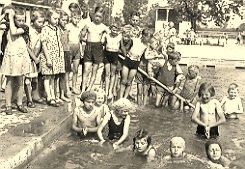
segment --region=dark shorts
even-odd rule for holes
[[[123,62],[124,60],[119,57],[118,57],[117,70],[117,72],[120,72],[122,69]]]
[[[71,56],[69,51],[64,51],[64,55],[65,67],[65,72],[72,72],[72,70],[71,63],[72,65],[71,57],[69,56]]]
[[[217,138],[215,137],[219,136],[219,130],[217,125],[216,127],[214,127],[210,128],[210,137],[213,138]],[[205,128],[202,126],[198,125],[197,128],[196,134],[200,136],[205,136]]]
[[[117,65],[118,63],[118,52],[114,52],[106,51],[104,53],[104,63],[106,64],[111,63],[109,64]]]
[[[129,68],[130,69],[138,69],[140,62],[141,61],[136,61],[129,59],[131,58],[125,57],[125,60],[123,61],[123,65]]]
[[[79,60],[81,56],[80,48],[80,44],[71,44],[69,45],[70,47],[70,55],[72,56],[72,60]]]
[[[98,42],[95,43],[91,42],[87,42],[85,47],[84,56],[84,62],[91,62],[97,64],[103,63],[104,58],[103,53],[104,53],[103,51],[103,47],[102,43]]]

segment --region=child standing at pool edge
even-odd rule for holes
[[[198,124],[196,133],[197,135],[206,136],[207,139],[212,138],[219,136],[219,131],[218,126],[226,121],[223,113],[221,107],[220,102],[212,97],[215,96],[215,91],[214,87],[210,84],[205,82],[206,83],[202,83],[199,89],[198,96],[200,97],[200,101],[197,102],[194,112],[192,116],[192,121],[197,124]]]

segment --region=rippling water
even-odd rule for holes
[[[156,109],[150,105],[143,108],[139,108],[131,124],[129,140],[126,141],[125,145],[129,145],[132,144],[132,137],[134,132],[141,127],[146,128],[152,135],[153,139],[153,143],[157,148],[157,154],[158,158],[154,164],[148,165],[140,159],[136,157],[135,158],[131,152],[114,153],[110,144],[106,144],[101,148],[97,143],[93,143],[82,141],[77,137],[72,136],[64,136],[51,146],[55,147],[45,152],[27,167],[38,169],[50,168],[65,169],[93,168],[94,169],[147,169],[151,168],[186,169],[194,169],[198,168],[203,169],[207,168],[201,163],[196,161],[177,164],[169,164],[164,167],[158,167],[161,161],[159,157],[169,154],[169,141],[174,136],[180,136],[184,138],[186,142],[186,152],[193,154],[199,157],[205,158],[204,146],[205,140],[198,139],[194,134],[196,130],[196,125],[191,122],[190,119],[191,114],[185,114],[181,112],[158,108]],[[234,165],[241,169],[245,167],[245,129],[244,125],[245,119],[245,115],[241,115],[239,120],[231,120],[220,127],[220,131],[221,135],[218,140],[222,143],[224,152],[227,157],[232,160]],[[240,95],[242,99],[245,94],[245,70],[223,69],[214,69],[201,69],[200,73],[204,81],[208,81],[212,83],[216,90],[216,98],[220,100],[227,92],[227,87],[230,83],[235,82],[240,86]]]

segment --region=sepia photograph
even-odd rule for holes
[[[0,0],[0,169],[245,169],[245,115],[244,111],[245,101],[245,0]]]

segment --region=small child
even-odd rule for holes
[[[215,91],[214,87],[210,84],[205,82],[201,84],[198,93],[199,98],[200,96],[200,101],[197,102],[195,109],[192,116],[192,121],[197,124],[198,124],[196,134],[202,136],[206,136],[207,139],[211,138],[215,138],[220,135],[219,134],[218,126],[226,121],[219,101],[213,98],[214,95],[215,97]]]
[[[221,104],[221,105],[223,108],[225,116],[228,119],[238,119],[238,114],[242,114],[243,112],[243,107],[241,99],[238,95],[238,85],[236,83],[232,83],[229,85],[228,92],[228,96],[226,96],[222,99]]]
[[[172,90],[172,93],[177,93],[179,89],[179,84],[180,84],[179,80],[183,77],[183,73],[178,63],[181,57],[181,55],[180,53],[175,51],[175,52],[168,53],[168,60],[166,60],[159,70],[157,77],[157,80],[167,87],[168,87],[168,89]],[[166,91],[162,87],[158,86],[157,87],[157,94],[155,107],[159,107],[160,105],[161,98],[163,100],[162,102],[163,107],[164,105],[165,107],[168,102],[171,108],[175,108],[175,103],[176,99],[173,98],[171,94]]]
[[[197,99],[197,95],[200,84],[201,78],[198,74],[199,74],[199,67],[195,65],[192,65],[188,67],[188,72],[185,78],[186,79],[181,82],[183,82],[183,86],[181,83],[179,89],[181,90],[180,95],[181,96],[186,99],[186,102],[181,101],[180,108],[180,109],[185,111],[186,112],[191,109],[190,108],[188,104],[189,103],[196,103]]]
[[[229,168],[230,163],[231,163],[229,159],[222,155],[222,148],[221,144],[216,141],[209,141],[205,143],[205,148],[207,157],[210,161],[208,162],[211,168],[220,169],[225,168]]]
[[[110,99],[114,98],[113,91],[115,83],[115,78],[116,70],[118,62],[118,56],[119,52],[120,42],[122,38],[121,34],[119,34],[119,25],[115,23],[110,26],[110,33],[105,35],[105,53],[104,51],[105,57],[104,61],[105,67],[105,85],[106,101],[107,99],[112,100]]]
[[[109,105],[105,104],[105,99],[106,101],[105,96],[106,98],[105,91],[101,88],[94,88],[94,90],[96,94],[96,101],[95,106],[99,109],[101,117],[101,122],[106,114],[107,113],[110,111],[108,106]]]
[[[165,165],[170,162],[181,162],[183,160],[183,162],[191,161],[194,160],[203,162],[205,161],[191,154],[185,152],[185,140],[181,137],[173,137],[170,141],[170,155],[164,156],[162,160],[163,160],[164,164]],[[181,161],[179,161],[180,159]]]
[[[147,130],[143,129],[139,129],[135,134],[135,135],[133,139],[133,145],[131,145],[125,148],[120,148],[115,151],[118,152],[122,152],[128,150],[133,150],[134,154],[137,156],[139,156],[145,158],[148,162],[155,161],[156,151],[152,144],[152,138],[149,134]]]
[[[81,98],[80,99],[83,104],[75,108],[73,115],[72,129],[79,134],[81,134],[81,136],[86,136],[88,132],[89,133],[96,133],[99,125],[101,121],[100,117],[101,117],[99,112],[97,108],[95,107],[96,97],[96,93],[91,91],[86,91],[81,94]]]
[[[102,122],[99,127],[97,132],[99,139],[101,143],[105,142],[105,140],[102,135],[102,132],[106,125],[108,124],[109,130],[108,135],[108,139],[112,141],[115,140],[113,144],[113,148],[115,149],[119,148],[117,147],[124,142],[128,136],[129,127],[130,123],[130,115],[127,113],[134,111],[132,103],[127,99],[123,98],[121,98],[113,103],[110,108],[112,110],[106,114]]]

